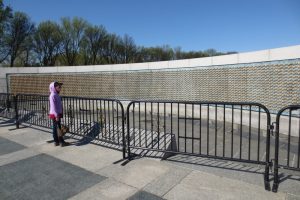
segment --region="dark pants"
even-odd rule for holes
[[[63,143],[64,141],[62,137],[58,137],[58,133],[57,128],[61,129],[61,123],[60,119],[59,121],[57,121],[53,119],[52,122],[53,120],[53,138],[56,144],[57,143]]]

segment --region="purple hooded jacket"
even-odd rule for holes
[[[49,98],[50,106],[49,116],[51,119],[55,119],[57,117],[62,118],[63,113],[63,109],[62,105],[61,98],[57,92],[54,86],[54,82],[52,82],[49,86],[50,94]]]

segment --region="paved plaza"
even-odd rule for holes
[[[99,143],[94,144],[87,142],[80,138],[69,135],[67,141],[73,144],[67,147],[56,147],[51,143],[46,142],[52,139],[51,133],[47,130],[43,130],[32,127],[22,127],[18,130],[8,119],[0,118],[0,199],[81,199],[133,199],[176,199],[180,200],[197,199],[281,199],[300,199],[300,177],[282,174],[278,193],[265,191],[263,180],[264,167],[245,165],[238,163],[202,158],[179,155],[163,160],[152,158],[139,158],[128,162],[122,161],[122,152],[105,147]]]

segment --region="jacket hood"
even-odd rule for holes
[[[49,88],[50,93],[57,93],[55,88],[54,85],[55,82],[51,82],[53,83],[50,83]]]

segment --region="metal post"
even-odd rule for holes
[[[278,188],[279,181],[278,170],[278,158],[279,154],[278,156],[279,150],[279,121],[281,113],[278,113],[276,117],[276,125],[275,142],[275,150],[274,167],[274,181],[272,189],[273,192],[277,192]]]
[[[16,113],[15,117],[16,123],[16,128],[19,129],[19,122],[18,107],[18,95],[16,95],[15,97],[14,95],[15,109],[15,115]]]
[[[125,121],[126,119],[124,115],[124,109],[123,104],[119,101],[117,101],[117,107],[118,109],[118,104],[119,104],[121,108],[122,118],[122,140],[123,150],[122,148],[123,152],[123,159],[127,158],[126,157],[126,146],[125,131]],[[118,117],[118,112],[117,115]]]
[[[266,162],[264,178],[265,186],[265,190],[270,190],[270,186],[269,173],[269,169],[271,164],[270,163],[270,140],[271,124],[271,117],[269,112],[267,108],[263,107],[267,115],[267,130],[266,147]]]
[[[130,118],[129,120],[130,114],[130,107],[133,103],[134,105],[134,102],[130,102],[127,107],[127,147],[128,159],[131,160],[132,158],[131,159],[130,146]]]

